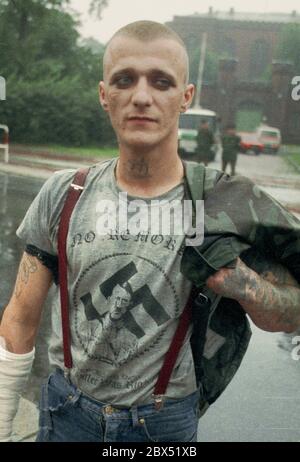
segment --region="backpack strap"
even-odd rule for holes
[[[203,200],[204,194],[205,171],[205,167],[201,164],[194,162],[187,162],[183,161],[183,164],[185,172],[185,192],[186,198],[192,200],[193,210],[193,225],[195,228],[195,220],[196,200]]]
[[[69,227],[70,219],[74,208],[84,188],[86,178],[89,172],[89,168],[82,168],[76,172],[72,183],[69,187],[64,205],[61,214],[58,232],[58,256],[59,278],[61,309],[62,325],[63,345],[64,355],[65,375],[69,376],[70,369],[72,368],[71,341],[70,335],[69,318],[69,307],[68,284],[68,274],[66,244]]]
[[[168,351],[165,357],[164,363],[159,375],[158,381],[157,381],[153,395],[155,404],[156,411],[161,408],[164,396],[177,359],[187,333],[190,324],[193,317],[193,313],[196,304],[199,313],[204,313],[205,322],[198,325],[197,336],[203,334],[203,347],[205,342],[205,337],[207,325],[207,321],[206,314],[211,312],[212,308],[210,298],[194,286],[193,286],[186,305],[182,314],[181,315],[177,329],[175,333]],[[200,354],[203,355],[203,349]],[[197,379],[197,370],[195,370],[196,374]]]
[[[169,381],[188,330],[191,321],[193,305],[196,298],[201,303],[203,309],[207,307],[209,300],[205,295],[201,294],[197,288],[193,286],[185,307],[181,315],[177,328],[166,356],[155,387],[153,395],[156,409],[160,409]],[[183,162],[185,173],[185,186],[186,192],[185,196],[193,201],[193,211],[196,211],[196,205],[195,198],[200,201],[203,197],[204,187],[205,168],[200,164]],[[193,212],[193,227],[195,222]]]
[[[198,290],[194,287],[193,287],[185,307],[180,317],[179,323],[166,356],[155,387],[153,395],[155,402],[155,406],[158,411],[162,404],[163,399],[172,373],[181,348],[188,330],[190,323],[191,319],[192,309],[193,302],[197,294]]]

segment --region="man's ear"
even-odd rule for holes
[[[185,112],[188,110],[192,103],[195,91],[195,87],[193,84],[189,84],[186,88],[184,94],[180,112],[184,113]]]
[[[108,106],[106,98],[105,85],[103,81],[100,81],[98,89],[99,89],[99,100],[102,107],[105,111],[108,111]]]

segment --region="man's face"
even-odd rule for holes
[[[129,307],[131,297],[129,293],[123,288],[119,286],[116,286],[113,291],[111,296],[113,301],[114,301],[114,306],[110,314],[111,319],[116,320],[120,319],[127,310],[128,305]]]
[[[104,64],[104,81],[100,83],[100,102],[109,115],[120,144],[132,148],[152,148],[169,139],[177,140],[178,120],[180,112],[185,112],[191,103],[194,91],[193,85],[186,85],[186,58],[183,48],[175,41],[168,39],[160,39],[150,42],[144,42],[124,36],[115,38],[110,45]]]

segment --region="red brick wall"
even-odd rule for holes
[[[266,64],[271,65],[272,59],[274,59],[281,28],[281,24],[258,22],[243,22],[224,20],[218,20],[214,18],[184,17],[175,17],[173,21],[168,23],[182,38],[188,46],[194,47],[196,43],[200,43],[203,31],[208,33],[208,48],[217,51],[221,51],[222,44],[224,41],[224,37],[234,41],[236,48],[236,57],[240,63],[237,70],[239,80],[247,80],[249,76],[249,69],[251,54],[251,49],[257,40],[265,40],[269,47],[268,57]]]

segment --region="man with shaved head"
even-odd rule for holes
[[[186,248],[185,235],[176,229],[168,232],[154,232],[142,211],[157,211],[157,202],[183,204],[186,192],[186,170],[177,152],[179,115],[190,107],[194,93],[194,86],[188,83],[188,56],[183,42],[177,34],[164,25],[148,21],[140,21],[121,28],[108,43],[104,58],[104,74],[99,86],[100,103],[109,116],[119,143],[119,158],[92,166],[83,187],[74,183],[74,171],[60,171],[47,181],[29,209],[16,234],[26,243],[14,292],[4,314],[0,329],[0,440],[8,442],[19,396],[33,362],[35,340],[44,301],[52,282],[56,283],[53,301],[53,330],[49,351],[53,371],[43,386],[40,405],[40,428],[37,441],[152,442],[197,442],[199,387],[197,382],[191,345],[192,325],[188,326],[169,378],[161,393],[161,371],[165,372],[165,358],[169,358],[169,348],[192,291],[192,282],[181,270],[181,261]],[[215,293],[238,302],[258,326],[266,330],[292,331],[299,323],[300,292],[292,276],[285,274],[284,280],[279,275],[262,278],[237,258],[234,264],[207,276],[206,285]],[[70,220],[67,243],[69,323],[67,327],[71,338],[70,360],[64,375],[64,355],[61,336],[59,288],[57,282],[58,229],[61,213],[70,185],[76,190],[83,189]],[[139,205],[140,210],[138,231],[134,233],[132,219]],[[213,190],[213,181],[207,180],[207,190]],[[121,213],[126,205],[127,211],[126,221]],[[116,221],[114,213],[120,212]],[[217,221],[217,214],[210,222]]]

